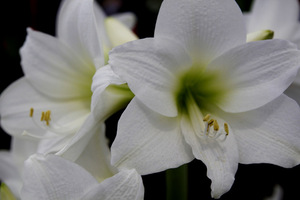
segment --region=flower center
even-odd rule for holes
[[[196,103],[200,110],[208,111],[210,107],[219,103],[220,103],[228,92],[229,91],[228,82],[219,72],[215,71],[209,71],[202,67],[197,66],[193,66],[188,70],[184,72],[179,75],[179,80],[176,92],[175,91],[178,107],[178,109],[184,112],[187,110],[187,105],[190,101],[190,99],[194,99],[195,103]]]
[[[209,113],[213,113],[218,103],[220,103],[229,92],[229,81],[217,71],[209,71],[203,67],[195,65],[188,70],[182,73],[180,73],[179,78],[178,86],[175,88],[177,89],[175,93],[176,97],[178,110],[183,115],[188,118],[195,132],[199,137],[214,138],[218,138],[221,136],[225,136],[224,139],[229,133],[229,128],[227,123],[225,122],[220,126],[218,121],[214,117],[213,119]]]

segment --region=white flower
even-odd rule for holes
[[[17,199],[20,199],[20,193],[22,186],[23,163],[30,155],[34,154],[37,150],[38,145],[38,141],[34,140],[24,139],[14,137],[13,136],[11,145],[11,149],[10,151],[2,150],[0,152],[0,180],[5,183],[12,193]]]
[[[109,63],[115,73],[125,80],[135,96],[122,115],[119,121],[117,136],[112,146],[112,163],[121,168],[135,168],[142,175],[177,167],[196,158],[206,163],[208,176],[212,181],[212,196],[217,198],[230,189],[239,163],[247,164],[254,163],[270,163],[285,167],[292,167],[300,163],[300,128],[299,124],[300,110],[297,104],[282,93],[294,79],[300,64],[300,54],[295,45],[283,40],[269,40],[246,43],[246,30],[242,14],[234,0],[191,0],[187,1],[175,0],[165,0],[162,4],[157,21],[154,37],[127,43],[111,50]]]
[[[64,0],[59,11],[57,23],[57,38],[52,36],[28,29],[28,35],[25,43],[21,50],[22,66],[25,76],[12,84],[2,93],[0,105],[1,119],[1,125],[9,134],[17,136],[28,135],[44,139],[54,139],[46,142],[42,147],[46,152],[59,150],[80,128],[87,118],[91,111],[92,79],[97,69],[105,65],[107,50],[117,45],[136,38],[136,36],[127,28],[115,19],[109,17],[105,19],[104,14],[99,7],[95,4],[93,0]],[[107,109],[107,113],[101,113],[98,120],[103,120],[104,116],[111,114],[110,108],[115,110],[116,109],[113,105]],[[128,16],[122,19],[128,20]]]
[[[50,155],[35,154],[25,161],[23,180],[23,187],[21,193],[22,199],[27,200],[54,200],[58,199],[71,200],[103,200],[107,199],[142,200],[144,196],[144,189],[141,176],[133,169],[118,171],[110,165],[110,155],[108,147],[105,140],[104,131],[99,132],[101,133],[94,134],[90,140],[87,148],[82,153],[75,163],[55,155],[48,154]]]
[[[251,10],[249,13],[245,13],[247,29],[248,33],[252,33],[260,30],[269,29],[274,31],[274,38],[285,39],[290,41],[296,44],[299,49],[300,45],[300,30],[299,13],[299,9],[300,9],[298,0],[288,0],[284,1],[280,0],[255,0]],[[287,95],[297,101],[300,106],[300,73],[298,73],[297,77],[293,83],[285,92]]]

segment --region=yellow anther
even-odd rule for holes
[[[213,127],[215,131],[218,131],[219,130],[219,126],[217,120],[214,120]]]
[[[226,133],[226,137],[229,133],[229,128],[227,123],[224,123],[224,129]]]
[[[211,119],[208,123],[208,125],[209,127],[213,125],[215,120],[213,119]]]
[[[49,109],[47,112],[46,110],[45,117],[45,121],[50,121],[51,120],[50,116],[51,112]]]
[[[208,121],[210,118],[210,114],[207,114],[203,119],[204,122]]]
[[[44,121],[45,117],[45,112],[42,112],[41,117],[41,121]]]
[[[47,112],[46,110],[44,121],[46,121],[46,125],[49,126],[49,121],[51,120],[50,116],[51,112],[49,109]]]
[[[47,126],[49,126],[49,121],[51,121],[51,116],[50,118],[51,112],[49,109],[48,111],[44,112],[41,113],[41,121],[45,121]]]
[[[29,116],[32,117],[33,117],[34,109],[32,108],[30,108],[30,112]]]

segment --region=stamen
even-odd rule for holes
[[[229,128],[227,123],[224,123],[224,129],[226,133],[226,136],[228,136],[229,132]]]
[[[49,109],[48,111],[46,111],[44,119],[45,122],[46,120],[46,125],[49,126],[49,121],[51,120],[50,116],[51,112]]]
[[[32,119],[32,122],[38,127],[42,129],[51,131],[55,135],[59,134],[59,135],[63,134],[64,135],[70,134],[75,132],[79,129],[78,128],[77,126],[70,125],[70,123],[75,124],[82,123],[84,122],[83,118],[79,118],[78,121],[78,123],[75,122],[77,121],[73,121],[67,124],[60,125],[55,122],[54,122],[50,124],[51,118],[51,110],[43,111],[38,111],[31,108],[29,114]],[[38,136],[25,132],[22,134],[29,136],[37,138],[39,137],[43,138],[47,138],[43,136]],[[41,116],[39,120],[38,115],[34,115],[33,113],[36,112],[40,112],[41,114]]]
[[[34,109],[32,108],[30,108],[30,112],[29,116],[32,117],[33,117]]]
[[[42,112],[41,117],[41,119],[39,120],[44,121],[45,117],[45,112]]]
[[[214,130],[214,131],[218,131],[219,130],[219,126],[217,122],[217,120],[214,120],[213,126]]]
[[[204,122],[207,122],[210,118],[210,114],[207,114],[203,119]]]
[[[209,127],[213,125],[215,120],[213,119],[211,119],[208,123],[208,125]]]

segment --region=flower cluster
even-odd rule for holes
[[[10,85],[0,96],[1,127],[12,136],[12,149],[8,152],[0,151],[0,178],[3,182],[0,193],[10,199],[38,200],[71,199],[110,199],[135,200],[144,199],[144,188],[141,176],[179,167],[196,159],[201,161],[207,166],[207,175],[211,181],[211,196],[218,199],[231,188],[239,164],[268,163],[288,168],[294,167],[300,163],[300,78],[297,74],[300,67],[300,26],[298,22],[298,5],[296,0],[283,2],[279,0],[256,0],[252,12],[243,14],[234,0],[163,0],[157,19],[154,37],[140,39],[131,31],[136,19],[131,13],[107,17],[97,3],[92,0],[63,0],[58,14],[56,38],[29,28],[26,40],[20,51],[24,76]],[[105,134],[105,121],[120,109],[125,109],[119,120],[116,137],[110,147]],[[282,16],[275,11],[279,9],[289,10],[289,15]],[[272,5],[272,9],[265,9],[267,5]]]

